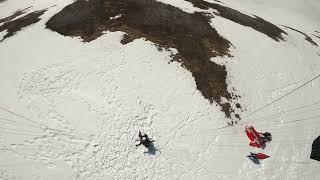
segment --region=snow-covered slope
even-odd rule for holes
[[[225,0],[220,2],[208,1],[241,12],[245,18],[258,16],[280,28],[287,34],[282,33],[283,40],[273,39],[263,30],[236,22],[235,17],[231,17],[221,9],[198,7],[195,0],[158,0],[178,8],[187,13],[204,12],[211,14],[210,24],[220,35],[232,44],[229,49],[230,56],[212,56],[211,62],[226,67],[227,92],[236,94],[238,98],[233,99],[221,98],[221,103],[215,99],[212,104],[199,89],[197,80],[191,70],[180,65],[183,62],[172,61],[172,57],[180,52],[178,47],[159,48],[160,41],[144,35],[126,44],[120,43],[125,33],[118,31],[103,31],[103,35],[84,43],[80,36],[64,36],[47,28],[46,23],[68,5],[75,2],[70,0],[25,0],[0,1],[0,19],[8,17],[18,10],[27,8],[25,14],[14,17],[11,21],[35,11],[46,10],[37,22],[32,23],[0,42],[0,86],[0,179],[320,179],[320,163],[309,159],[312,141],[320,134],[320,126],[318,122],[320,114],[319,79],[315,80],[291,94],[252,115],[250,113],[289,92],[320,73],[320,27],[319,20],[320,6],[317,0],[301,1],[265,1],[249,0],[243,1]],[[243,128],[246,123],[253,123],[258,130],[271,132],[274,140],[263,150],[250,147]],[[135,147],[138,130],[146,132],[149,136],[155,139],[155,151],[149,152],[143,147]],[[240,114],[241,120],[233,126],[226,126],[227,122],[234,121],[234,116],[227,118],[226,113],[222,111],[224,102],[230,103],[236,114]],[[251,152],[263,152],[272,156],[256,165],[246,157]],[[9,30],[3,30],[0,35],[5,36]],[[243,108],[235,108],[237,102]],[[307,40],[309,36],[316,45]],[[0,27],[7,22],[0,22]]]

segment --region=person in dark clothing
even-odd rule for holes
[[[143,134],[142,136],[142,134],[139,130],[139,139],[140,143],[135,145],[138,146],[142,144],[147,148],[149,147],[152,142],[154,142],[154,140],[150,140],[148,136],[149,135]]]
[[[271,133],[267,132],[263,133],[260,133],[262,141],[265,143],[265,142],[269,142],[272,141],[272,137]]]

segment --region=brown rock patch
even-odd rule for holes
[[[312,38],[305,33],[301,31],[288,26],[283,26],[285,27],[292,30],[297,32],[305,36],[305,40],[311,43],[312,45],[317,46],[319,45],[316,43],[316,42],[312,40]]]
[[[185,0],[189,2],[190,2],[196,7],[207,10],[207,9],[211,8],[216,10],[220,13],[218,15],[224,18],[244,26],[250,27],[268,36],[276,41],[283,40],[282,33],[287,35],[287,33],[278,27],[271,23],[257,16],[252,17],[242,13],[238,11],[231,8],[214,3],[210,3],[202,0]]]
[[[21,10],[17,10],[16,12],[9,16],[5,18],[1,19],[0,18],[0,23],[2,23],[13,20],[15,18],[25,13],[27,9],[31,8],[29,7]]]
[[[12,20],[13,19],[18,16],[24,13],[23,11],[19,11],[12,15],[4,19],[7,19],[5,23],[4,24],[0,26],[0,32],[7,30],[7,32],[4,36],[2,40],[0,40],[0,42],[1,42],[7,38],[8,38],[14,35],[19,31],[26,27],[39,21],[40,21],[40,19],[39,17],[47,10],[40,10],[42,11],[38,11],[32,12],[22,17]]]
[[[123,44],[129,43],[135,39],[143,37],[157,44],[160,48],[177,48],[178,54],[173,56],[173,60],[181,62],[182,66],[189,70],[195,79],[198,90],[201,91],[202,95],[211,102],[216,101],[222,108],[225,113],[226,117],[230,117],[234,111],[229,103],[234,97],[227,90],[226,76],[227,76],[226,68],[211,61],[210,58],[218,56],[230,56],[229,52],[230,42],[218,34],[216,30],[209,25],[210,18],[199,12],[192,14],[187,13],[175,7],[152,0],[91,0],[87,1],[83,0],[79,0],[66,7],[60,12],[52,17],[46,24],[47,28],[66,36],[79,36],[86,42],[91,41],[102,35],[104,31],[122,31],[126,33],[121,42]],[[222,104],[222,97],[226,98],[229,102]]]

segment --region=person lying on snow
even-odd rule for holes
[[[266,144],[266,142],[270,142],[272,139],[272,137],[270,133],[269,132],[261,133],[256,131],[253,126],[246,126],[245,129],[245,131],[247,135],[250,140],[250,141],[249,145],[255,147],[260,148],[264,148]]]
[[[250,152],[250,155],[246,156],[249,157],[251,160],[251,158],[261,160],[271,157],[267,155],[262,153],[254,153]]]
[[[135,146],[138,146],[142,144],[147,148],[149,147],[152,142],[154,142],[154,140],[150,140],[148,136],[149,135],[143,134],[142,136],[142,134],[139,130],[139,139],[140,143]]]

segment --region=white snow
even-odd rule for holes
[[[255,119],[310,104],[319,101],[319,79],[260,112],[242,120],[239,126],[217,130],[225,125],[226,120],[218,105],[211,104],[202,97],[191,74],[177,63],[169,63],[171,52],[165,51],[159,52],[154,44],[141,38],[126,45],[120,45],[122,32],[107,32],[101,37],[89,43],[82,43],[79,38],[65,37],[45,29],[45,23],[50,17],[72,1],[26,1],[10,0],[0,4],[0,17],[6,17],[16,10],[33,5],[33,9],[42,9],[57,4],[42,16],[42,20],[0,43],[1,64],[0,69],[0,106],[26,117],[37,123],[34,123],[0,109],[0,179],[203,179],[320,179],[319,163],[309,159],[312,141],[319,135],[320,124],[315,122],[320,118],[311,118],[320,114],[319,104],[308,108],[263,119],[259,121]],[[237,94],[241,95],[240,103],[244,108],[243,116],[288,92],[320,73],[319,47],[312,46],[302,35],[288,30],[285,42],[276,42],[263,34],[219,17],[214,17],[212,24],[222,36],[230,40],[234,47],[231,51],[233,58],[216,58],[211,60],[227,66],[229,89],[235,88]],[[282,17],[276,20],[277,14],[263,8],[276,7],[276,1],[246,1],[246,5],[238,3],[239,9],[246,9],[275,23],[288,24],[299,29],[310,31],[317,26],[316,16],[319,11],[305,11],[303,18],[300,12],[295,12],[299,5],[297,0],[288,7],[281,7]],[[258,130],[272,132],[273,140],[263,152],[271,156],[260,164],[256,165],[246,157],[251,151],[261,152],[248,146],[248,140],[243,129],[244,123],[253,123]],[[144,147],[135,147],[138,130],[142,130],[155,140],[155,146],[158,150],[154,155],[146,153]],[[191,12],[196,10],[186,1],[170,1],[165,2]],[[282,124],[282,122],[305,119],[301,122]],[[306,1],[304,7],[315,5],[314,1]],[[291,20],[297,18],[296,22],[283,20],[284,16]],[[235,2],[226,0],[226,4],[231,3],[236,6]],[[280,5],[288,1],[281,0]]]
[[[2,40],[5,35],[7,34],[7,30],[3,30],[5,31],[0,32],[0,39]],[[0,26],[1,26],[1,25],[0,24]]]
[[[177,7],[184,11],[188,13],[192,13],[201,11],[203,11],[199,8],[194,7],[192,3],[182,0],[157,0],[157,1]]]
[[[236,57],[225,60],[222,59],[218,62],[224,62],[229,70],[228,73],[231,85],[237,89],[241,96],[241,104],[250,112],[268,103],[293,89],[320,73],[319,58],[315,52],[315,48],[301,36],[294,36],[288,32],[287,42],[276,42],[262,34],[252,31],[249,27],[244,27],[235,23],[217,17],[213,19],[214,27],[236,47],[231,53]],[[308,113],[308,109],[302,109],[293,113],[283,114],[263,119],[259,121],[255,122],[255,118],[262,117],[306,105],[320,100],[318,96],[319,90],[319,80],[315,80],[312,85],[309,85],[268,108],[251,117],[244,119],[240,124],[249,123],[253,123],[263,131],[270,131],[275,139],[271,143],[267,145],[265,152],[271,156],[270,160],[257,167],[250,162],[241,162],[241,170],[238,171],[240,177],[244,179],[264,178],[285,179],[299,179],[306,176],[317,179],[320,175],[315,169],[319,168],[319,164],[311,163],[309,157],[311,150],[311,143],[319,134],[319,124],[315,123],[317,119],[307,119],[309,120],[290,124],[277,124],[276,121],[289,121],[307,118],[311,117],[320,113],[319,106],[315,106],[316,111]],[[241,146],[247,142],[238,143],[240,137],[234,137],[221,135],[224,141],[230,139],[232,143],[236,142]],[[243,126],[238,126],[236,131],[244,137]],[[236,150],[245,154],[249,149]],[[289,163],[290,162],[310,162],[309,164]],[[228,151],[233,151],[233,147],[229,147]],[[223,133],[227,131],[223,129]],[[237,163],[233,162],[233,166]],[[307,171],[311,173],[304,173]]]
[[[240,1],[236,0],[224,0],[225,4],[228,6],[234,7],[245,10],[265,19],[276,24],[280,24],[294,27],[301,30],[306,33],[308,32],[312,32],[320,28],[320,13],[319,8],[320,10],[320,4],[318,0],[309,0],[305,1],[295,0],[267,0],[269,1],[261,0],[244,0]]]
[[[120,14],[118,15],[117,15],[113,17],[109,18],[112,19],[116,19],[121,17],[123,15]]]

